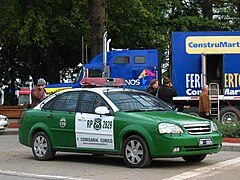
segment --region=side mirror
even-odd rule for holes
[[[106,106],[100,106],[95,109],[95,113],[98,114],[104,115],[105,114],[109,114],[109,112],[110,112]]]

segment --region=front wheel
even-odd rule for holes
[[[187,162],[201,162],[204,158],[205,160],[206,154],[202,155],[185,156],[181,157]]]
[[[136,168],[139,167],[146,167],[150,165],[152,160],[150,156],[148,147],[146,143],[141,137],[136,135],[131,135],[133,136],[129,136],[124,142],[123,147],[123,157],[125,162],[128,167]]]
[[[48,160],[53,159],[55,155],[55,151],[52,150],[51,144],[49,139],[47,135],[43,132],[39,132],[35,134],[32,140],[32,151],[34,155],[37,160]]]

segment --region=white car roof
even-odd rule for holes
[[[98,93],[106,91],[137,91],[139,90],[131,89],[124,88],[110,87],[96,87],[92,88],[80,88],[68,89],[60,91],[59,93],[74,91],[80,91],[85,90],[94,92]]]

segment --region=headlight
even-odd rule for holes
[[[161,123],[158,125],[158,129],[160,133],[160,134],[169,133],[169,134],[172,133],[183,133],[183,130],[178,126],[174,124],[166,123]]]
[[[212,126],[211,124],[212,128],[212,131],[218,131],[218,127],[216,123],[212,122]]]

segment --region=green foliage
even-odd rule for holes
[[[218,127],[224,138],[240,138],[240,122],[234,123],[227,123],[223,124],[218,121],[214,121],[217,123]]]
[[[26,76],[31,75],[35,80],[40,77],[43,77],[51,83],[55,82],[59,82],[59,70],[68,67],[76,67],[76,65],[80,63],[81,41],[83,35],[86,42],[89,42],[90,36],[90,28],[88,20],[88,0],[84,0],[80,1],[76,0],[39,0],[33,1],[19,0],[2,0],[0,3],[0,14],[2,18],[0,20],[0,45],[1,43],[0,58],[1,64],[0,68],[1,72],[5,70],[6,72],[0,76],[0,81],[8,82],[9,78],[14,79],[19,76]]]
[[[163,52],[167,52],[169,45],[168,17],[166,15],[167,10],[168,6],[168,2],[160,0],[106,0],[106,17],[107,15],[106,23],[106,27],[112,40],[110,45],[114,48],[145,49],[157,49],[161,51],[164,55],[168,55]],[[164,56],[163,60],[166,60],[165,56]]]
[[[118,48],[128,48],[132,49],[147,48],[156,48],[160,50],[166,49],[167,44],[166,40],[167,32],[167,20],[163,13],[165,5],[161,1],[151,0],[152,1],[146,0],[113,0],[107,0],[107,5],[106,9],[107,13],[106,26],[112,41],[111,43],[113,47]]]

